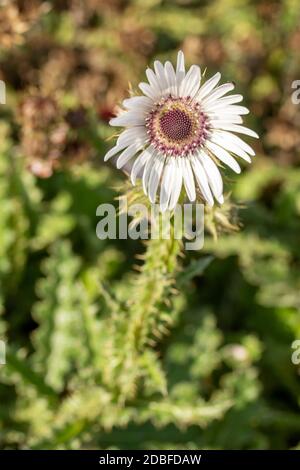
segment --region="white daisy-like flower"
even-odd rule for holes
[[[140,83],[139,87],[144,95],[132,97],[123,101],[124,111],[117,117],[110,120],[110,126],[127,127],[120,135],[115,146],[105,156],[105,161],[118,154],[117,168],[122,168],[135,158],[131,171],[131,181],[134,186],[137,178],[141,176],[144,192],[154,204],[159,193],[159,200],[161,211],[174,209],[184,186],[188,199],[192,202],[196,200],[196,192],[200,191],[202,198],[210,205],[214,205],[214,197],[221,205],[223,201],[223,182],[218,166],[220,162],[228,166],[238,174],[242,170],[235,158],[240,157],[248,162],[255,153],[252,148],[234,133],[243,134],[258,138],[255,132],[241,125],[243,121],[241,116],[248,113],[248,109],[237,104],[244,98],[238,94],[224,96],[235,88],[232,83],[226,83],[218,86],[222,75],[218,72],[201,86],[201,71],[199,66],[194,65],[185,73],[184,53],[178,52],[176,71],[168,60],[164,65],[159,61],[154,61],[154,71],[148,67],[146,74],[149,83]]]

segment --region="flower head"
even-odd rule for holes
[[[235,133],[244,134],[258,138],[256,133],[241,125],[243,121],[241,116],[250,112],[243,106],[237,105],[243,98],[240,94],[226,95],[235,88],[232,82],[218,85],[222,75],[218,73],[201,85],[201,71],[199,66],[193,64],[186,74],[183,54],[180,50],[178,54],[176,71],[168,60],[164,65],[158,61],[154,61],[154,71],[150,68],[146,70],[148,82],[138,84],[144,95],[132,97],[123,101],[124,111],[117,117],[110,120],[111,126],[127,127],[120,135],[115,146],[106,154],[105,161],[118,154],[117,168],[122,168],[135,157],[131,170],[131,180],[134,186],[138,177],[142,178],[144,192],[149,196],[150,202],[155,203],[158,191],[161,211],[173,209],[177,203],[183,186],[190,201],[195,201],[197,189],[209,205],[214,205],[214,197],[221,205],[223,201],[223,182],[218,166],[220,161],[238,174],[241,170],[235,157],[240,157],[250,163],[254,150]]]

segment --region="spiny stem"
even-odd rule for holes
[[[171,301],[169,297],[173,295],[172,286],[175,273],[178,268],[178,257],[181,247],[181,241],[174,239],[173,230],[169,239],[152,239],[147,242],[144,257],[144,263],[140,271],[135,277],[132,284],[132,292],[134,296],[129,306],[121,326],[123,339],[121,343],[123,347],[122,355],[118,350],[119,361],[111,379],[113,381],[117,400],[123,401],[136,397],[137,386],[140,380],[145,374],[143,367],[143,360],[147,351],[151,350],[158,336],[162,336],[166,331],[163,305]],[[155,363],[154,367],[160,368],[159,363]]]

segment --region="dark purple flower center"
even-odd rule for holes
[[[187,156],[203,146],[207,138],[210,128],[208,116],[201,110],[200,104],[189,97],[174,97],[170,96],[164,97],[158,102],[154,106],[145,119],[146,127],[150,143],[160,152],[165,155],[172,156]]]
[[[187,114],[182,110],[176,108],[166,111],[160,118],[160,126],[162,131],[168,139],[179,142],[187,138],[191,134],[192,128],[192,124],[191,120]]]

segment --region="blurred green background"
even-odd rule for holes
[[[0,338],[7,343],[7,365],[0,365],[0,446],[5,449],[291,449],[300,448],[300,368],[291,362],[293,340],[300,339],[300,167],[300,106],[291,102],[293,80],[300,79],[300,6],[298,0],[267,1],[243,0],[103,0],[1,1],[0,6],[0,77],[7,86],[7,104],[0,107]],[[174,247],[152,244],[140,273],[135,267],[145,249],[142,243],[130,240],[101,241],[96,238],[96,206],[114,200],[126,180],[121,172],[102,162],[113,132],[107,123],[131,85],[135,89],[154,58],[175,60],[178,49],[183,49],[188,64],[198,63],[208,76],[220,70],[224,81],[233,80],[251,112],[245,123],[260,134],[253,163],[239,176],[228,173],[227,183],[241,226],[240,232],[219,233],[217,242],[208,232],[202,252],[189,252],[179,263]],[[212,233],[222,218],[222,212],[207,219],[208,227]],[[170,268],[161,270],[162,261]]]

